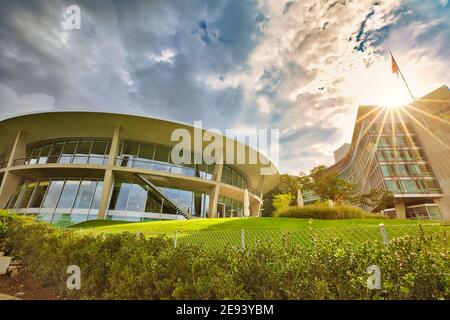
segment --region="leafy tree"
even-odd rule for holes
[[[340,177],[337,173],[333,172],[326,172],[327,166],[321,165],[314,168],[310,171],[310,181],[306,185],[308,189],[314,191],[322,200],[326,200],[330,199],[337,202],[350,201],[350,203],[353,199],[357,189],[355,184]]]
[[[274,209],[278,212],[283,210],[288,209],[291,204],[293,196],[289,193],[285,193],[287,194],[278,194],[274,196],[273,205]]]
[[[373,207],[378,207],[383,210],[392,204],[394,200],[394,196],[392,192],[385,190],[371,189],[369,193],[360,195],[356,197],[356,202],[360,205],[375,208]]]
[[[272,191],[268,193],[264,196],[263,209],[262,216],[272,216],[273,210],[273,204],[275,195],[280,194],[290,194],[291,196],[290,205],[295,205],[297,200],[297,193],[299,188],[303,190],[302,183],[302,176],[296,176],[285,174],[280,175],[280,179],[278,184]]]

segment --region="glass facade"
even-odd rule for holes
[[[12,196],[7,206],[8,209],[12,209],[18,213],[36,215],[38,220],[52,223],[64,226],[92,219],[97,219],[98,209],[103,185],[103,181],[94,179],[63,179],[55,178],[53,179],[28,179],[23,181]]]
[[[119,156],[116,162],[118,166],[127,167],[132,167],[167,172],[186,176],[199,177],[205,179],[212,180],[215,166],[213,163],[209,165],[205,163],[201,164],[174,164],[171,158],[172,149],[169,147],[151,144],[128,141],[122,141],[119,150]],[[191,154],[192,163],[195,155]]]
[[[425,205],[419,205],[411,206],[406,208],[406,217],[409,219],[415,219],[419,220],[423,219],[428,220],[440,220],[441,216],[439,208],[437,205],[423,204]]]
[[[135,177],[130,180],[115,180],[108,204],[107,219],[130,221],[147,221],[167,219],[207,218],[209,210],[209,190],[196,190],[178,185],[170,179],[166,182],[141,180]],[[9,200],[7,207],[20,214],[27,214],[36,216],[38,220],[64,226],[88,220],[97,219],[100,200],[103,188],[103,181],[98,179],[84,178],[56,178],[24,179]],[[109,156],[111,139],[77,138],[66,138],[38,142],[27,145],[25,159],[15,159],[14,165],[55,164],[86,164],[105,165]],[[172,148],[160,145],[125,140],[120,142],[115,166],[149,169],[210,180],[214,179],[215,164],[174,164],[171,158]],[[247,188],[256,194],[248,185],[247,177],[229,165],[224,165],[221,182],[243,189]],[[243,216],[243,207],[242,203],[220,195],[218,207],[219,217],[230,217]],[[191,152],[190,156],[193,161],[195,156]]]
[[[217,212],[218,210],[218,217],[221,218],[239,217],[243,217],[243,203],[224,196],[219,196],[218,205]]]
[[[25,164],[29,165],[34,164],[47,164],[51,163],[72,164],[105,164],[109,151],[110,139],[96,139],[88,138],[86,139],[69,139],[46,142],[35,143],[27,146],[26,159],[16,159],[14,164]]]
[[[170,186],[160,182],[144,183],[139,184],[122,181],[115,181],[110,203],[108,214],[108,219],[130,221],[145,221],[165,219],[176,219],[178,214],[180,219],[184,215],[195,218],[203,218],[207,217],[209,208],[209,196],[207,193],[178,187],[172,185]]]
[[[224,183],[243,189],[248,188],[248,184],[246,178],[241,174],[237,171],[231,167],[227,165],[225,165],[223,169],[221,182]]]
[[[367,113],[362,113],[361,129],[354,128],[360,132],[351,159],[339,172],[342,177],[357,184],[361,193],[369,193],[371,189],[384,189],[403,197],[408,194],[415,198],[419,197],[421,202],[432,203],[435,195],[440,193],[440,188],[431,167],[426,158],[412,124],[397,116],[394,112],[387,110],[367,116],[371,110],[367,109]],[[378,210],[375,208],[363,208],[367,210]]]

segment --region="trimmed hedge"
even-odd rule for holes
[[[23,217],[13,217],[0,213],[0,218],[8,228],[2,232],[3,244],[7,251],[26,265],[43,285],[52,286],[68,298],[91,299],[383,299],[450,299],[449,254],[449,244],[446,234],[425,235],[422,231],[417,238],[406,237],[393,241],[386,247],[379,242],[368,242],[359,246],[344,243],[336,239],[315,240],[312,248],[302,248],[291,243],[287,234],[284,238],[284,243],[282,247],[267,242],[243,253],[236,247],[213,250],[198,246],[180,246],[174,250],[171,240],[161,238],[145,238],[140,234],[124,233],[95,236],[89,233],[57,229],[48,224],[35,222]],[[367,288],[367,268],[370,264],[379,266],[382,273],[382,290],[371,290]],[[65,285],[68,276],[66,272],[68,265],[78,265],[81,269],[81,290],[68,290]]]
[[[341,219],[364,218],[379,218],[381,219],[385,217],[378,215],[369,213],[357,207],[350,206],[346,205],[338,205],[332,208],[324,205],[309,205],[301,207],[292,206],[275,214],[279,217],[300,218],[327,219]]]

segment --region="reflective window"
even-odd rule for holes
[[[49,180],[40,180],[37,184],[37,186],[32,198],[30,201],[29,206],[31,208],[40,208],[49,185]]]
[[[147,192],[142,186],[135,184],[134,183],[131,187],[127,207],[126,205],[126,210],[131,211],[140,212],[144,212],[145,210],[147,198]]]
[[[72,208],[78,189],[80,182],[80,181],[67,180],[64,185],[57,207],[58,208]]]
[[[48,156],[50,155],[50,152],[52,148],[53,144],[48,144],[43,147],[39,156],[38,164],[43,164],[47,163]]]
[[[83,164],[87,163],[89,153],[92,145],[92,141],[80,141],[77,147],[75,156],[73,159],[73,163],[79,164]]]
[[[57,179],[53,180],[31,180],[21,184],[10,201],[11,208],[23,209],[28,208],[33,208],[38,216],[38,220],[49,222],[62,226],[66,226],[80,221],[84,221],[90,218],[97,218],[98,209],[98,205],[102,190],[103,181],[75,179],[65,181]]]
[[[111,198],[110,209],[119,210],[126,210],[127,206],[128,198],[130,192],[131,186],[131,185],[132,184],[119,182],[120,183],[115,184],[113,190],[112,196]]]
[[[394,193],[400,192],[401,190],[401,188],[398,182],[399,181],[393,180],[387,180],[385,181],[388,191],[390,191]]]
[[[223,170],[222,177],[222,182],[228,184],[232,185],[239,188],[243,189],[247,188],[248,185],[244,177],[238,172],[229,166],[225,165]]]
[[[59,159],[59,158],[64,147],[65,142],[59,142],[54,144],[47,161],[47,163],[58,163]]]
[[[104,164],[105,158],[105,156],[109,153],[108,146],[108,141],[94,141],[90,153],[89,160],[89,164]]]
[[[11,198],[8,203],[7,208],[10,209],[14,208],[16,204],[17,200],[21,193],[24,187],[24,185],[22,182],[13,194]]]
[[[43,142],[27,146],[27,164],[46,163],[59,163],[66,164],[73,163],[82,164],[86,163],[93,164],[103,164],[109,152],[109,139],[92,139],[69,139],[61,141],[47,142]]]
[[[163,147],[157,146],[156,148],[155,155],[155,159],[156,161],[165,162],[169,162],[169,158],[171,151],[171,149]]]
[[[64,183],[64,181],[52,180],[49,187],[42,206],[44,208],[55,208],[59,198],[59,196],[63,187]]]
[[[402,185],[403,187],[403,191],[408,192],[417,192],[418,190],[418,188],[415,180],[401,180]]]
[[[140,147],[139,153],[139,157],[140,159],[153,160],[154,158],[154,156],[155,146],[146,144],[141,144]]]
[[[96,189],[93,200],[91,209],[98,209],[99,207],[101,196],[103,188],[103,181],[98,181]]]
[[[74,208],[81,209],[89,209],[91,206],[92,199],[93,197],[97,182],[88,180],[83,180],[80,185],[80,186],[76,200],[74,206]]]
[[[78,141],[70,141],[66,143],[63,150],[59,163],[72,163],[72,159],[78,144]]]
[[[122,150],[121,155],[129,155],[137,157],[139,150],[139,145],[138,143],[130,142],[125,142]]]
[[[22,192],[18,201],[16,205],[17,208],[25,208],[27,207],[33,193],[36,186],[36,183],[34,182],[28,182],[30,181],[26,182]]]

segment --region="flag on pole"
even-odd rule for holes
[[[392,72],[393,74],[394,72],[397,76],[398,78],[399,74],[399,68],[396,61],[393,56],[391,52],[390,54],[391,56]]]

